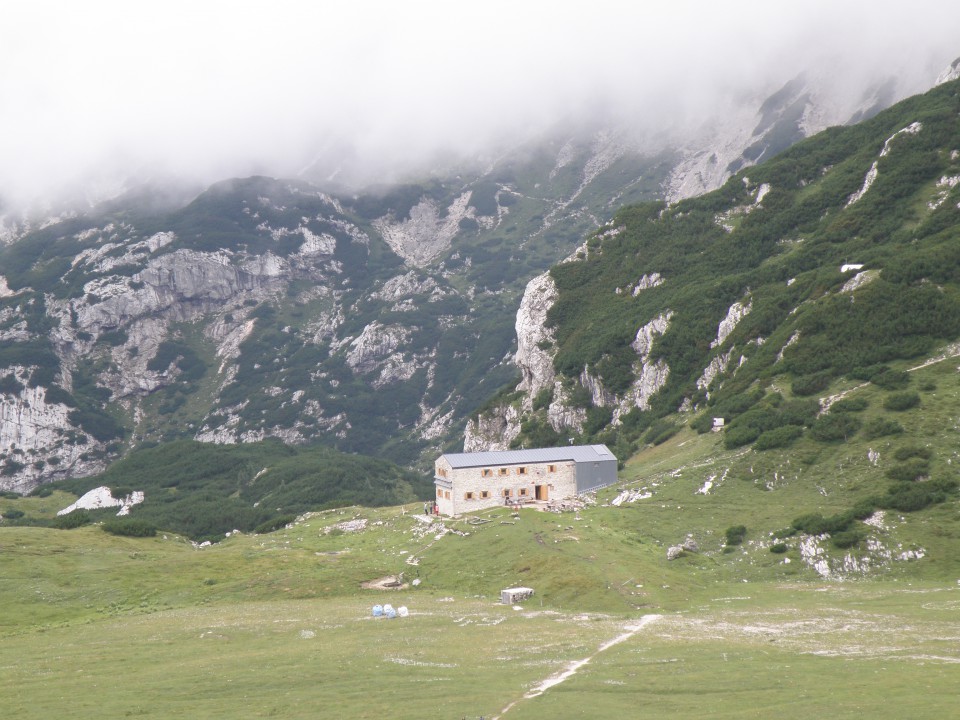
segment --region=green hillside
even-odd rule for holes
[[[958,85],[951,82],[900,104],[855,127],[830,129],[733,178],[720,191],[673,205],[651,204],[628,207],[592,236],[576,261],[555,266],[550,272],[559,293],[546,318],[554,341],[547,349],[569,405],[586,411],[583,427],[559,428],[547,420],[550,397],[525,407],[523,430],[513,444],[549,444],[576,431],[585,439],[603,439],[627,454],[685,424],[706,432],[715,416],[725,418],[727,447],[784,448],[801,436],[826,442],[894,432],[898,414],[926,392],[903,371],[936,354],[960,336],[960,278],[956,274],[960,214],[956,178],[960,176],[960,127],[957,123]],[[891,393],[877,398],[866,426],[841,403],[825,418],[823,398],[866,381]],[[630,405],[626,398],[644,370],[662,363],[669,375],[648,397],[648,407]],[[631,345],[640,330],[659,319],[667,329],[653,332],[652,347],[644,358]],[[639,290],[638,280],[657,276],[658,283]]]
[[[144,494],[144,501],[131,509],[130,518],[147,526],[181,534],[198,541],[221,539],[227,532],[267,531],[284,525],[306,511],[361,504],[372,507],[398,504],[432,496],[432,485],[424,475],[405,470],[387,461],[342,453],[322,446],[292,447],[275,440],[237,445],[216,445],[180,440],[150,448],[138,449],[99,475],[42,485],[33,495],[46,496],[59,489],[79,495],[106,485],[118,500],[138,491]],[[108,520],[117,512],[115,507],[102,510],[76,511],[87,522]],[[48,524],[48,519],[25,512],[12,520],[16,525]]]
[[[955,662],[957,553],[945,551],[957,529],[957,513],[927,510],[896,522],[883,534],[887,543],[910,537],[930,541],[931,554],[921,560],[893,562],[871,581],[832,583],[803,562],[796,547],[776,555],[760,527],[781,521],[801,494],[759,490],[749,482],[724,481],[715,494],[693,495],[699,467],[675,467],[711,451],[719,464],[732,455],[703,445],[709,438],[686,433],[628,463],[621,486],[606,490],[578,513],[490,510],[477,517],[428,525],[414,516],[420,505],[382,509],[348,508],[305,515],[290,527],[267,535],[238,534],[203,549],[165,531],[152,538],[115,538],[94,525],[70,530],[0,526],[0,661],[7,670],[0,696],[12,717],[136,716],[222,718],[233,716],[446,718],[451,717],[574,717],[613,713],[645,717],[742,718],[745,701],[759,712],[798,720],[820,712],[843,718],[942,717],[954,704]],[[0,514],[17,506],[34,515],[50,514],[70,498],[58,492],[43,498],[0,498]],[[501,588],[520,584],[535,588],[535,596],[516,608],[497,604]],[[748,537],[732,552],[723,550],[726,526],[746,519]],[[667,561],[666,548],[692,534],[699,550]],[[610,503],[625,489],[653,488],[653,497],[616,506]],[[373,618],[372,605],[386,603],[409,608],[409,617]],[[399,589],[365,589],[364,583],[387,578],[401,582]],[[743,517],[751,496],[778,499],[759,508]]]

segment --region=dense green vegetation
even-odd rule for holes
[[[276,441],[227,446],[180,440],[133,452],[100,475],[55,483],[50,487],[67,490],[78,495],[99,486],[124,489],[113,494],[121,497],[133,489],[145,492],[145,503],[133,507],[129,520],[140,523],[135,527],[151,527],[180,533],[198,540],[217,540],[233,530],[248,532],[260,527],[275,525],[278,521],[306,511],[361,503],[370,506],[392,505],[431,496],[430,480],[385,461],[341,453],[324,447],[292,448]],[[88,523],[90,513],[75,512],[64,516],[63,523],[74,522],[68,518],[83,516]],[[129,525],[120,525],[109,531],[130,535]]]
[[[894,418],[857,418],[863,408],[838,406],[819,419],[807,412],[784,417],[778,405],[789,388],[790,398],[821,397],[833,386],[863,379],[892,392],[881,403],[890,412],[902,412],[922,400],[905,386],[910,382],[903,365],[960,336],[960,287],[956,258],[960,218],[957,192],[938,178],[960,174],[960,131],[955,120],[960,104],[957,83],[949,83],[897,105],[856,126],[833,129],[793,146],[767,162],[737,173],[721,190],[669,206],[657,202],[624,208],[591,238],[579,261],[559,265],[550,270],[560,295],[547,316],[556,338],[555,369],[574,389],[584,368],[618,398],[624,396],[641,372],[637,353],[630,345],[640,328],[657,318],[670,318],[666,333],[655,336],[648,362],[664,361],[670,369],[666,384],[652,399],[647,419],[611,428],[586,425],[581,439],[605,441],[634,449],[651,440],[643,432],[658,418],[673,415],[685,402],[704,411],[690,418],[698,432],[710,430],[712,417],[725,417],[727,448],[750,445],[762,450],[788,447],[805,432],[822,442],[842,442],[859,432],[878,437],[897,432]],[[710,361],[732,352],[731,368],[705,387],[697,382]],[[748,309],[735,328],[718,344],[718,326],[736,301]],[[857,202],[850,202],[876,160],[878,177]],[[657,273],[663,283],[634,293],[639,278]],[[841,265],[855,262],[864,269],[856,284],[845,287],[856,271],[841,272]],[[537,423],[527,418],[518,444],[530,440]]]

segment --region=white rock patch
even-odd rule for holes
[[[745,304],[742,302],[736,302],[731,305],[725,318],[719,323],[717,337],[711,344],[712,348],[720,346],[733,331],[742,319],[752,311],[752,302],[748,299]]]
[[[129,514],[131,507],[144,501],[144,493],[140,491],[133,492],[124,498],[114,498],[109,488],[105,486],[101,486],[86,493],[75,502],[57,513],[58,516],[66,515],[78,509],[97,509],[119,507],[118,517]]]
[[[860,190],[854,193],[849,197],[845,207],[850,207],[861,199],[865,195],[876,180],[878,176],[878,161],[874,161],[864,178],[864,182]],[[901,135],[917,135],[922,129],[922,123],[918,122],[914,122],[898,131],[886,140],[883,148],[880,153],[879,157],[882,158],[888,155],[891,149],[893,140]]]
[[[475,216],[475,210],[468,205],[471,194],[468,190],[454,200],[448,208],[446,217],[441,218],[436,202],[430,199],[425,199],[410,209],[410,217],[406,220],[399,222],[388,216],[374,221],[373,225],[391,248],[409,265],[416,267],[422,267],[427,265],[449,249],[452,240],[459,230],[459,221]]]

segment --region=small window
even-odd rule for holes
[[[504,497],[511,497],[512,495],[512,490],[508,488],[502,491]]]
[[[499,468],[499,475],[503,476],[508,474],[508,469],[504,467],[500,467],[502,468]]]
[[[526,473],[526,467],[517,467],[517,474],[520,475],[525,475]]]
[[[519,496],[522,497],[526,497],[527,495],[528,489],[524,487],[525,488],[520,488],[518,491]]]
[[[450,499],[450,492],[448,491],[444,491],[444,498],[448,500]]]
[[[436,492],[438,498],[442,498],[443,494],[442,495],[442,490],[439,488],[438,487]]]
[[[556,466],[554,465],[548,465],[548,472],[553,473],[557,472],[556,471]]]
[[[466,492],[464,496],[465,501],[466,500],[473,500],[475,496],[473,492]]]
[[[482,490],[481,492],[480,490],[480,495],[481,499],[485,499],[490,497],[490,492],[486,490]]]
[[[484,468],[481,473],[482,477],[488,477],[492,476],[492,470],[488,468]]]

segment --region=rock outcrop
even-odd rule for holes
[[[68,417],[71,409],[65,404],[47,399],[47,388],[30,386],[30,369],[22,365],[0,370],[0,375],[10,374],[22,388],[16,393],[0,393],[0,462],[5,480],[1,487],[19,492],[28,492],[46,477],[58,478],[71,474],[88,474],[103,468],[103,462],[88,457],[92,438],[74,429]]]
[[[425,267],[449,249],[453,238],[459,230],[459,225],[462,220],[475,217],[475,209],[469,206],[471,192],[465,192],[455,199],[443,216],[435,201],[425,198],[410,209],[409,218],[398,221],[391,217],[383,217],[374,222],[374,226],[394,252],[405,260],[407,264],[414,267]]]
[[[546,325],[547,314],[557,297],[557,288],[549,273],[544,273],[531,280],[527,285],[516,318],[517,351],[513,360],[521,372],[521,381],[518,388],[532,398],[546,388],[552,388],[555,378],[553,363],[553,356],[555,352],[553,332]]]

